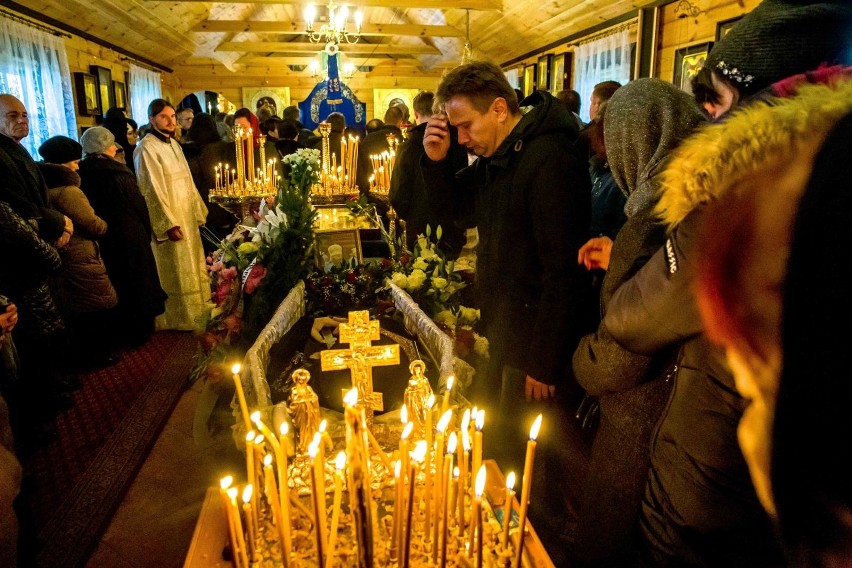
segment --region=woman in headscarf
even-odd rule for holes
[[[131,171],[135,171],[135,167],[133,163],[133,152],[135,148],[136,141],[135,139],[136,123],[126,117],[124,111],[114,107],[108,110],[101,125],[112,133],[115,139],[115,143],[124,150],[124,163],[127,164]],[[134,140],[131,142],[130,137],[133,136]]]
[[[583,338],[573,356],[573,367],[577,380],[589,395],[599,397],[600,418],[592,449],[588,474],[581,495],[576,542],[576,561],[578,566],[630,566],[636,564],[637,554],[633,536],[648,470],[650,434],[664,406],[671,385],[667,377],[671,357],[667,352],[651,358],[635,355],[619,347],[602,322],[597,331]],[[587,267],[607,269],[601,289],[601,309],[605,312],[609,299],[617,287],[636,272],[664,243],[664,229],[652,211],[657,199],[660,177],[670,153],[705,120],[693,98],[670,84],[657,79],[638,79],[618,89],[609,101],[603,125],[609,165],[618,186],[627,197],[625,208],[627,219],[613,242],[606,237],[593,238],[580,249],[578,261]],[[611,248],[610,254],[601,262],[599,255]]]

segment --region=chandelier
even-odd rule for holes
[[[337,7],[333,0],[328,1],[328,22],[323,24],[318,30],[314,30],[314,21],[316,17],[316,7],[312,4],[308,5],[304,14],[306,22],[306,32],[311,42],[322,42],[328,45],[337,46],[342,43],[355,43],[360,39],[363,14],[359,11],[355,13],[355,32],[347,31],[348,10],[346,6]]]
[[[308,68],[308,70],[312,78],[317,79],[326,76],[327,68],[322,66],[316,59],[310,61]],[[356,70],[356,66],[352,62],[347,62],[339,68],[339,76],[348,81],[352,78]]]

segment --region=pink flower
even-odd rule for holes
[[[219,305],[228,298],[233,288],[233,280],[228,280],[222,281],[218,284],[216,291],[214,295],[214,302]]]
[[[255,264],[252,268],[246,280],[244,288],[246,294],[252,294],[257,288],[265,276],[267,271],[263,265],[259,264]]]

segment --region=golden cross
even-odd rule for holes
[[[333,370],[350,369],[352,378],[352,386],[358,389],[358,405],[364,407],[368,429],[372,429],[374,410],[383,411],[382,393],[373,391],[372,366],[399,365],[399,345],[390,345],[372,346],[371,342],[380,339],[380,323],[376,320],[370,320],[368,311],[349,311],[349,322],[339,325],[339,339],[341,343],[349,343],[350,349],[326,350],[321,352],[321,367],[323,371]]]

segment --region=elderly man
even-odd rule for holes
[[[151,134],[142,139],[133,154],[140,187],[148,208],[154,236],[153,249],[161,284],[168,296],[165,313],[156,318],[156,329],[192,330],[198,327],[198,319],[204,311],[210,295],[204,253],[198,226],[205,223],[207,210],[193,182],[189,167],[179,143],[174,140],[175,122],[175,110],[169,102],[162,99],[156,99],[150,103],[148,110]]]

